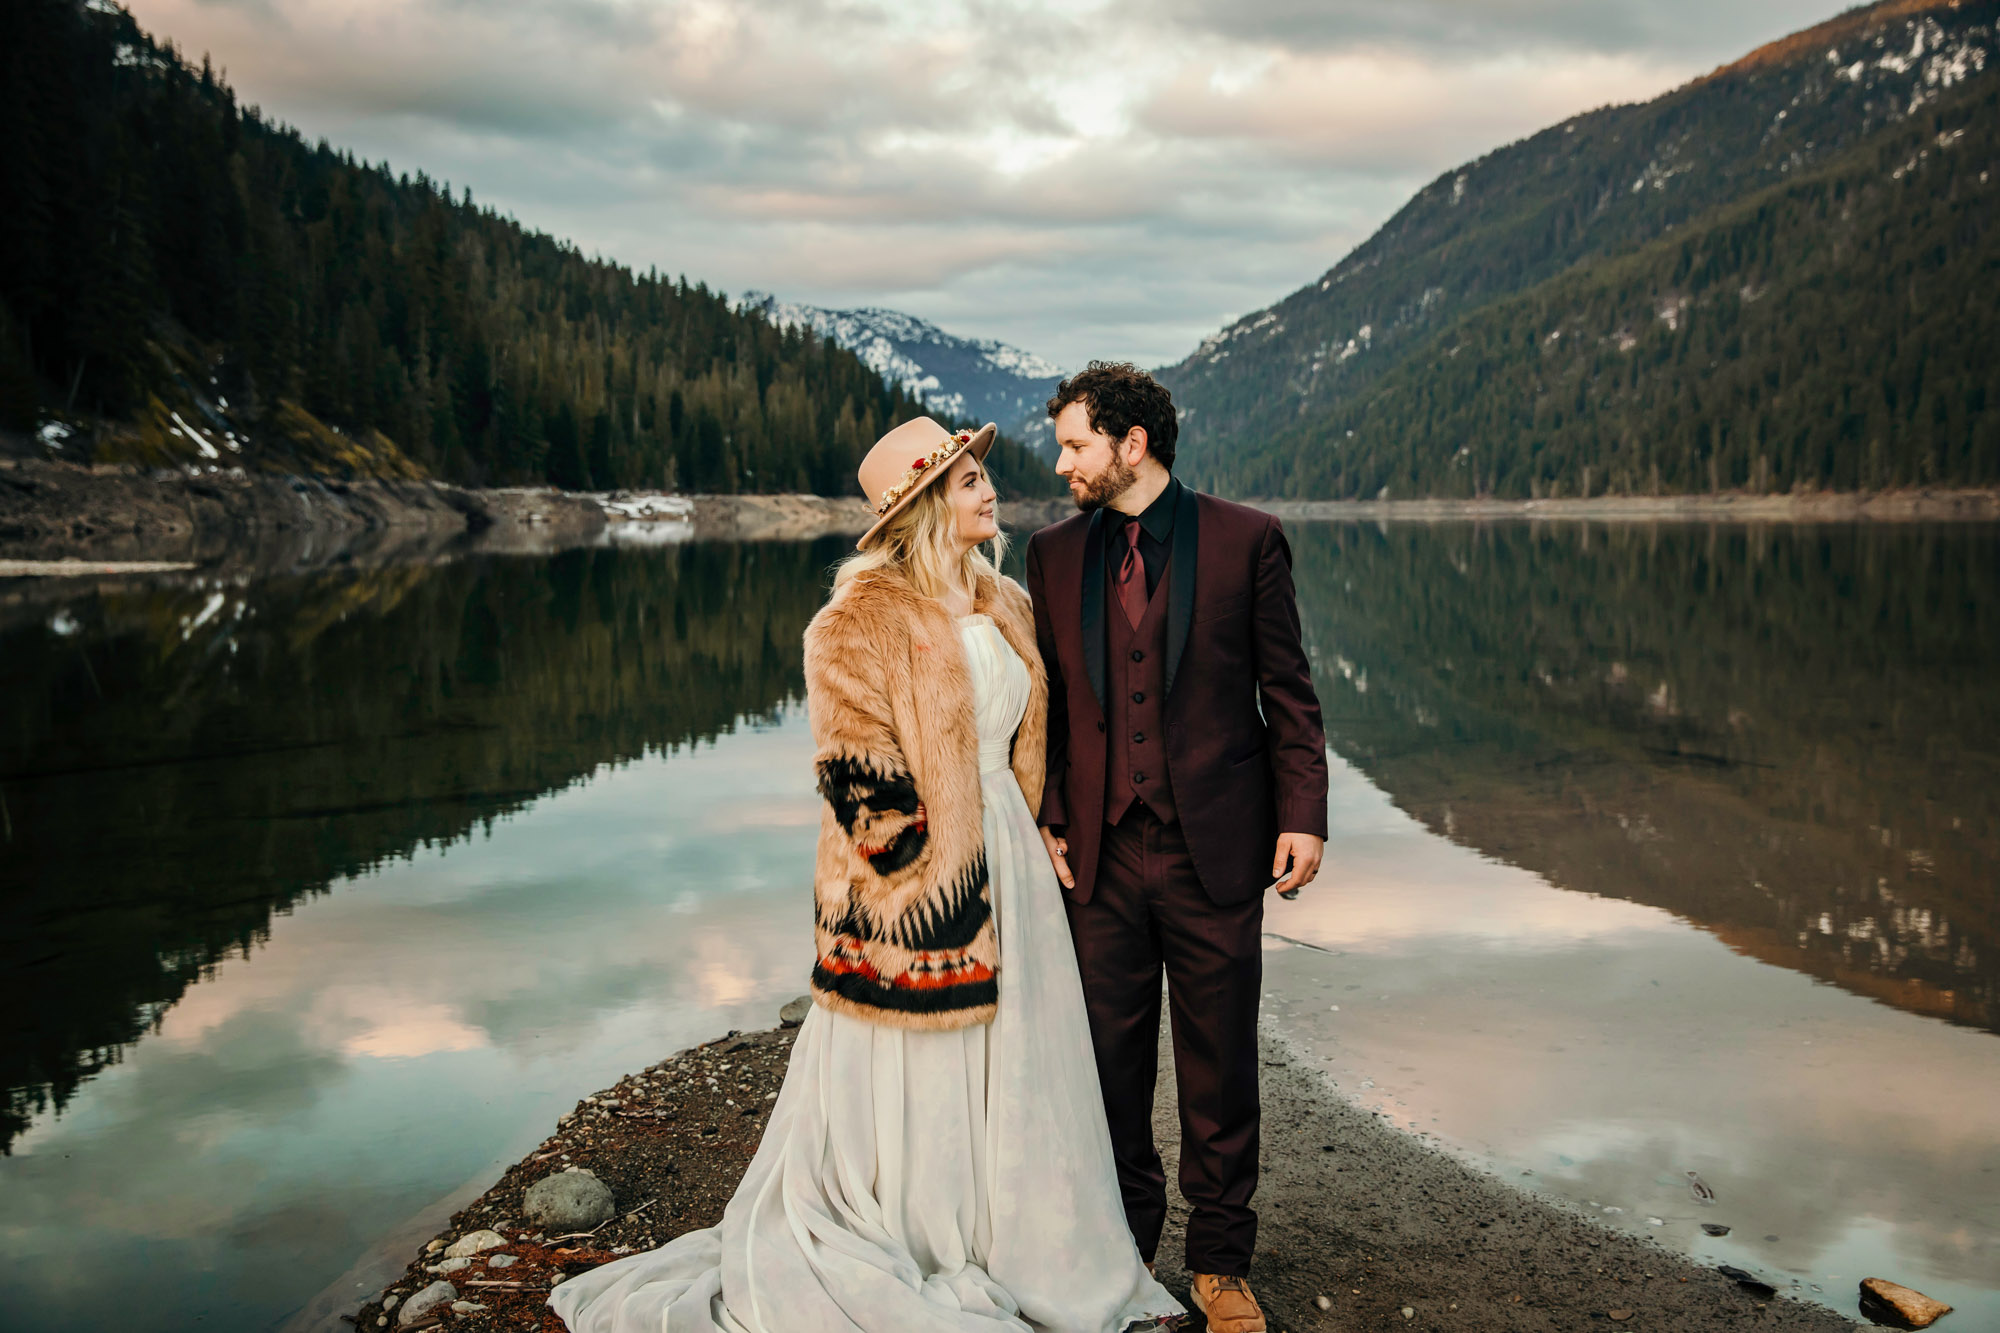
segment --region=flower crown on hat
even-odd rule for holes
[[[882,492],[878,506],[873,511],[878,518],[888,513],[910,490],[926,472],[942,463],[959,450],[970,444],[974,436],[972,431],[961,431],[946,437],[945,441],[929,453],[914,460],[900,481]]]

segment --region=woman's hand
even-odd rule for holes
[[[1046,826],[1041,826],[1039,830],[1058,879],[1065,888],[1074,889],[1073,876],[1067,864],[1068,845],[1067,840]]]

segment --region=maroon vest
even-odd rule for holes
[[[1167,766],[1164,721],[1167,614],[1173,572],[1170,566],[1161,578],[1137,627],[1130,625],[1113,589],[1107,588],[1104,622],[1107,634],[1107,753],[1104,816],[1106,824],[1119,824],[1136,798],[1166,824],[1177,820]]]

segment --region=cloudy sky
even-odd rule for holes
[[[208,50],[247,102],[370,160],[426,171],[539,228],[626,263],[824,305],[881,304],[927,317],[960,334],[999,337],[1069,365],[1104,355],[1157,364],[1180,359],[1207,333],[1315,278],[1443,169],[1586,108],[1647,98],[1843,7],[1838,0],[785,0],[129,0],[140,23],[195,57]]]

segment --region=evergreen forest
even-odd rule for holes
[[[1590,111],[1441,176],[1317,282],[1215,334],[1189,359],[1162,372],[1184,410],[1183,469],[1199,483],[1231,494],[1339,498],[1805,491],[2000,485],[2000,363],[1993,357],[2000,278],[2000,142],[1994,115],[2000,84],[2000,3],[1888,0],[1787,38],[1652,102]]]
[[[0,431],[77,461],[244,467],[350,476],[431,477],[472,485],[547,483],[578,491],[641,486],[704,492],[855,493],[858,460],[883,430],[924,410],[852,354],[806,331],[782,330],[697,281],[625,268],[526,228],[441,181],[358,160],[244,107],[205,57],[198,68],[106,0],[10,0],[0,15]],[[1003,439],[990,458],[1001,486],[1013,494],[1053,494],[1057,484],[1044,465]]]

